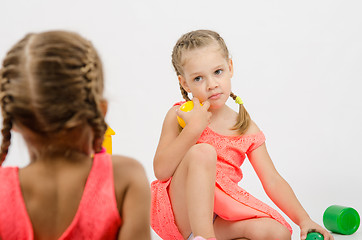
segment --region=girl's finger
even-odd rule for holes
[[[200,102],[198,98],[194,97],[192,100],[194,104],[194,107],[200,105]]]
[[[301,229],[301,233],[300,234],[301,240],[305,240],[307,236],[308,232],[307,230],[303,229]]]
[[[208,101],[204,101],[203,103],[203,107],[207,109],[208,110],[210,106],[210,103]]]

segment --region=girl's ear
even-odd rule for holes
[[[230,79],[233,75],[233,71],[234,73],[233,66],[233,62],[231,58],[229,60],[229,65],[228,63],[229,67],[229,70],[231,74]]]
[[[104,117],[106,116],[108,109],[108,101],[103,99],[102,101],[101,99],[100,105],[101,111]]]
[[[18,133],[19,131],[19,130],[18,126],[14,123],[11,130]]]
[[[181,86],[189,93],[191,92],[187,84],[186,80],[182,75],[178,75],[178,79]]]
[[[96,153],[97,153],[101,152],[102,148],[102,144],[104,140],[104,136],[103,136],[100,138],[94,139],[93,142],[93,148]]]

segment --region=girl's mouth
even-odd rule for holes
[[[214,94],[209,97],[210,100],[216,100],[220,98],[221,94],[222,93],[216,93],[218,94]]]

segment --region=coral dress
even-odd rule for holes
[[[214,211],[221,218],[232,221],[266,217],[273,218],[288,228],[292,234],[292,228],[278,212],[266,204],[254,197],[238,185],[243,176],[240,168],[246,157],[246,155],[256,149],[265,142],[265,135],[261,132],[252,135],[228,136],[217,134],[208,127],[203,132],[197,143],[206,143],[212,145],[215,149],[217,153]],[[172,178],[165,181],[154,181],[151,185],[151,225],[154,231],[164,240],[182,240],[183,238],[176,225],[168,191],[169,186]]]
[[[117,207],[114,188],[112,164],[110,155],[102,153],[95,155],[92,167],[86,182],[83,194],[76,214],[72,222],[59,239],[63,240],[78,239],[108,239],[116,239],[121,225],[121,219]],[[30,240],[34,239],[32,226],[21,192],[17,167],[0,167],[0,238],[4,240]]]

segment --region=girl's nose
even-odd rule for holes
[[[208,80],[208,89],[210,90],[218,87],[219,83],[218,83],[217,79],[213,78],[214,77],[210,77]]]

